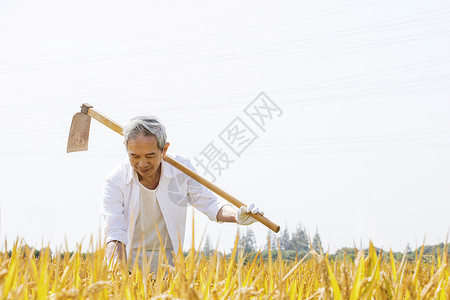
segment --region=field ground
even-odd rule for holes
[[[33,250],[15,243],[11,251],[0,253],[0,296],[4,299],[134,299],[321,299],[448,299],[450,295],[450,272],[447,245],[442,249],[438,249],[431,255],[424,255],[423,246],[412,259],[405,255],[399,260],[391,253],[379,253],[371,243],[369,251],[357,251],[351,255],[342,255],[335,257],[313,251],[304,256],[293,261],[283,261],[280,254],[276,259],[263,259],[260,252],[251,258],[238,251],[237,239],[232,254],[227,256],[217,252],[206,258],[200,251],[191,251],[186,255],[180,253],[176,257],[174,266],[168,265],[165,257],[160,256],[158,270],[155,275],[145,268],[141,270],[134,265],[129,273],[127,266],[107,265],[104,260],[104,245],[99,245],[87,254],[82,254],[80,248],[73,253],[52,253],[44,248],[37,257]]]

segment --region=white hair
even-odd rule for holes
[[[164,126],[160,122],[157,118],[151,115],[145,116],[138,116],[133,118],[128,125],[123,128],[123,133],[125,145],[127,146],[128,140],[136,137],[140,135],[149,136],[155,136],[157,143],[158,148],[162,151],[166,143],[167,138],[166,134],[166,130]]]

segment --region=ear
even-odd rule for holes
[[[163,158],[166,154],[170,144],[167,142],[164,147],[163,150]]]

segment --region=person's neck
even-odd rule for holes
[[[139,182],[147,188],[153,190],[158,186],[161,174],[161,165],[160,165],[155,173],[147,177],[144,177],[139,174],[138,173]]]

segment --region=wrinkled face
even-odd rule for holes
[[[133,168],[141,177],[146,178],[151,178],[157,174],[157,171],[160,166],[162,160],[168,149],[169,143],[165,144],[163,151],[160,150],[157,145],[157,141],[156,137],[151,135],[150,136],[140,135],[136,137],[129,139],[127,145],[127,150],[130,162]]]

